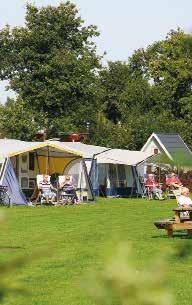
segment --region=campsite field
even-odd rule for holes
[[[123,241],[133,248],[136,265],[141,268],[152,259],[162,253],[166,254],[169,250],[185,243],[191,245],[192,239],[184,239],[181,235],[169,240],[164,231],[157,230],[153,225],[154,220],[172,215],[172,209],[175,204],[172,200],[163,202],[153,201],[149,202],[142,199],[99,199],[96,204],[64,207],[41,207],[37,208],[15,207],[11,209],[1,208],[0,212],[5,212],[7,220],[1,227],[0,242],[0,261],[4,262],[17,256],[28,258],[32,255],[33,259],[24,266],[9,274],[12,282],[19,284],[25,289],[25,293],[11,294],[4,299],[3,304],[10,305],[26,304],[31,305],[93,305],[94,301],[87,296],[86,289],[86,280],[89,274],[95,270],[103,268],[105,254],[113,242],[114,253],[119,241]],[[174,296],[174,305],[191,305],[192,293],[191,269],[192,263],[192,253],[187,257],[178,259],[173,255],[167,256],[167,284]]]

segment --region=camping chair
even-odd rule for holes
[[[176,199],[177,201],[177,198],[180,194],[179,190],[177,190],[171,185],[170,184],[170,176],[168,175],[166,175],[166,195],[168,199]]]
[[[145,184],[144,195],[145,193],[145,198],[149,200],[152,200],[154,196],[154,195],[150,187],[146,185]]]
[[[40,204],[46,203],[46,199],[44,195],[40,189],[40,185],[43,180],[43,176],[45,175],[40,174],[36,176],[37,180],[37,185],[39,192],[37,200],[37,202],[40,202]],[[48,182],[50,182],[50,176],[48,176]]]
[[[147,178],[146,174],[144,177],[142,176],[139,177],[140,183],[142,187],[143,193],[142,198],[144,198],[148,200],[154,199],[153,198],[153,194],[150,187],[145,185]]]
[[[148,175],[146,178],[145,176],[144,183],[144,190],[145,198],[149,200],[156,199],[158,199],[162,200],[156,195],[158,194],[154,193],[152,185],[148,185],[146,184],[148,179]],[[162,183],[158,183],[158,184],[157,188],[160,189],[161,189]]]
[[[59,202],[62,204],[73,204],[75,203],[76,195],[74,189],[73,180],[73,176],[71,175],[63,175],[58,177],[59,187]],[[66,178],[66,177],[70,177],[70,179],[69,181],[71,185],[67,185],[62,187],[63,182],[65,182]]]
[[[169,183],[170,177],[169,175],[166,175],[165,183],[166,185],[166,196],[168,199],[175,198],[175,196],[173,192],[174,189],[173,188]]]

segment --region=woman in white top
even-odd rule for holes
[[[179,207],[187,207],[192,206],[192,201],[189,196],[190,193],[188,188],[184,187],[181,190],[181,195],[177,197],[177,200]]]

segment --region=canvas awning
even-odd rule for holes
[[[137,151],[133,151],[117,149],[113,149],[103,152],[96,156],[98,164],[99,163],[104,163],[121,164],[135,166],[143,161],[147,159],[152,155],[150,154],[145,152]]]
[[[0,151],[2,158],[5,157],[12,157],[23,153],[32,151],[37,150],[41,151],[42,155],[44,154],[45,156],[45,150],[46,152],[49,147],[49,156],[53,155],[54,154],[59,151],[64,152],[69,156],[73,156],[73,155],[77,156],[82,157],[82,153],[80,151],[71,149],[71,148],[64,145],[61,145],[61,142],[54,142],[50,141],[40,142],[27,142],[18,140],[8,139],[0,139]]]
[[[8,139],[0,139],[0,152],[2,157],[10,157],[18,155],[27,152],[38,150],[38,155],[47,156],[47,150],[49,154],[49,157],[62,155],[68,157],[73,157],[77,156],[85,158],[96,158],[98,163],[106,163],[121,164],[130,165],[134,166],[150,157],[151,153],[147,152],[116,149],[109,148],[100,146],[89,145],[79,142],[62,142],[56,141],[34,142],[26,142],[18,140]]]

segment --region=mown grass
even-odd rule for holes
[[[162,202],[154,201],[148,201],[141,199],[99,199],[96,204],[92,204],[64,207],[41,207],[37,208],[15,207],[11,209],[2,208],[0,211],[6,212],[7,222],[1,227],[0,242],[0,263],[16,256],[32,257],[32,262],[27,262],[25,266],[10,275],[11,281],[16,281],[25,287],[27,294],[8,295],[2,304],[7,305],[18,305],[22,304],[35,305],[81,305],[93,305],[94,303],[87,295],[86,291],[81,284],[85,284],[87,275],[94,270],[102,269],[104,262],[105,252],[116,247],[121,240],[132,246],[134,256],[138,268],[142,268],[161,253],[169,253],[171,249],[183,244],[191,245],[192,239],[184,239],[182,234],[177,236],[172,239],[168,239],[164,231],[156,229],[153,224],[154,220],[161,218],[169,217],[173,215],[172,209],[175,205],[174,199]],[[167,284],[174,296],[174,305],[188,305],[192,303],[192,284],[191,277],[192,253],[186,258],[177,258],[172,255],[167,257]]]

